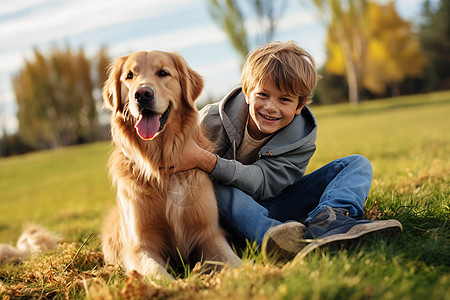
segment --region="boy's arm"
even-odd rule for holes
[[[305,173],[307,165],[315,150],[316,146],[312,144],[302,149],[302,156],[298,152],[286,153],[281,156],[264,157],[251,165],[244,165],[237,161],[218,158],[216,166],[211,174],[212,177],[227,185],[232,185],[244,191],[253,197],[255,200],[262,201],[268,200],[279,195],[283,190],[301,179]]]

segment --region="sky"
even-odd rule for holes
[[[220,100],[225,94],[239,83],[240,71],[240,57],[231,47],[226,35],[210,16],[207,10],[207,0],[25,0],[0,0],[0,132],[14,133],[19,126],[16,119],[17,109],[11,83],[12,77],[20,71],[26,58],[32,58],[32,52],[35,47],[44,53],[56,45],[62,48],[68,45],[75,50],[82,47],[89,57],[95,55],[102,46],[106,46],[111,57],[116,57],[142,50],[153,50],[176,51],[186,59],[190,66],[202,75],[205,81],[205,88],[198,101],[205,101],[209,98]],[[292,40],[312,54],[319,66],[325,62],[325,51],[324,44],[326,32],[315,11],[298,0],[286,0],[286,7],[278,24],[274,40]],[[395,0],[397,10],[404,19],[417,23],[424,0]],[[255,19],[249,18],[247,26],[252,29],[257,27]],[[377,0],[383,4],[388,0]],[[246,3],[242,0],[238,3]]]

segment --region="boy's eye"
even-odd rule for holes
[[[262,97],[268,97],[268,95],[264,93],[259,92],[258,94],[257,92],[257,96]]]
[[[287,98],[281,98],[280,100],[284,102],[292,102],[292,100]]]

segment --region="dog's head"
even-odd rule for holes
[[[152,51],[148,52],[138,52],[118,58],[112,65],[109,71],[109,76],[103,89],[104,105],[111,110],[115,116],[119,116],[134,123],[137,133],[142,139],[147,140],[153,139],[156,135],[164,129],[164,125],[171,115],[171,111],[177,111],[185,107],[196,110],[194,102],[200,94],[203,88],[203,81],[200,75],[189,67],[183,58],[179,54],[159,51]]]

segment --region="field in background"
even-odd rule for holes
[[[350,251],[317,251],[303,261],[281,268],[262,263],[257,249],[249,247],[243,267],[219,274],[205,275],[195,272],[171,285],[153,285],[143,281],[137,276],[127,278],[119,271],[105,271],[101,265],[98,232],[105,214],[114,203],[114,193],[110,186],[106,167],[110,143],[99,143],[0,159],[0,243],[15,243],[26,223],[34,222],[61,234],[68,243],[59,251],[21,265],[0,266],[0,294],[31,295],[37,291],[46,297],[63,297],[66,292],[72,297],[111,295],[118,297],[140,292],[159,297],[197,298],[208,297],[270,298],[365,299],[376,298],[391,299],[427,297],[431,299],[442,299],[450,297],[450,227],[448,223],[450,214],[450,92],[403,97],[398,99],[366,102],[356,107],[345,105],[311,107],[319,122],[318,150],[311,161],[307,173],[336,158],[357,153],[368,157],[374,168],[374,180],[366,208],[371,208],[376,201],[382,214],[379,218],[397,218],[404,224],[404,235],[389,242],[380,239]],[[60,267],[68,264],[85,239],[93,231],[93,235],[79,256],[69,269]],[[44,276],[29,276],[37,270]],[[59,284],[53,281],[60,274]]]

